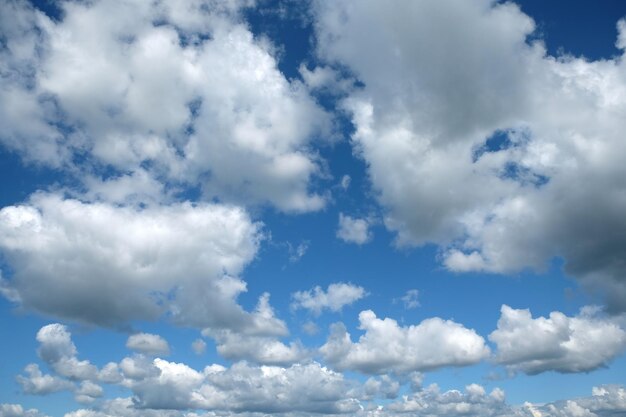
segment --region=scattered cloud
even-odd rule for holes
[[[415,289],[409,289],[402,297],[394,299],[394,303],[400,301],[403,305],[405,309],[412,309],[416,308],[420,306],[419,297],[419,290]]]
[[[60,391],[71,390],[74,388],[74,384],[67,380],[53,375],[43,374],[37,364],[28,364],[24,370],[27,375],[19,375],[15,378],[21,387],[23,392],[27,394],[41,395],[45,395]]]
[[[351,217],[340,212],[339,217],[339,227],[336,233],[337,237],[345,242],[354,243],[358,245],[362,245],[368,242],[372,239],[372,234],[369,229],[370,223],[368,219],[356,218]]]
[[[207,345],[205,341],[199,338],[193,341],[191,345],[192,349],[197,355],[201,355],[205,353]]]
[[[596,308],[586,307],[577,316],[569,317],[559,312],[553,312],[547,317],[533,318],[529,309],[518,310],[503,304],[497,329],[489,335],[489,339],[497,345],[496,361],[513,369],[522,371],[528,374],[535,374],[547,371],[568,372],[588,372],[607,365],[611,360],[626,350],[626,332],[615,319],[602,317]]]
[[[325,345],[320,348],[320,352],[327,361],[341,370],[355,370],[368,374],[397,373],[401,374],[416,371],[423,371],[452,366],[465,366],[475,364],[486,358],[491,351],[485,344],[485,340],[474,331],[452,321],[438,318],[429,318],[416,325],[403,327],[391,318],[380,319],[370,310],[359,313],[360,329],[365,332],[355,344],[342,323],[336,323],[331,328],[331,333]]]
[[[333,312],[338,312],[342,310],[344,306],[350,305],[368,295],[363,287],[358,286],[348,283],[331,283],[325,292],[321,287],[317,286],[311,290],[305,291],[299,291],[291,295],[293,300],[291,305],[293,309],[306,309],[317,315],[321,314],[323,310],[329,310]]]
[[[153,356],[166,356],[170,354],[170,348],[168,342],[160,336],[158,335],[146,333],[138,333],[130,336],[129,337],[126,343],[126,347],[140,353]]]
[[[309,248],[310,242],[308,241],[303,241],[295,247],[290,243],[288,241],[287,244],[289,255],[289,261],[292,263],[296,263],[305,255]]]

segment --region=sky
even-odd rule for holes
[[[155,0],[0,1],[0,417],[75,417],[360,416],[614,417],[626,414],[626,111],[626,7],[624,1],[362,0]]]

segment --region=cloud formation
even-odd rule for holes
[[[588,372],[601,367],[607,366],[610,361],[626,350],[626,332],[615,319],[601,317],[596,309],[590,307],[584,308],[578,316],[569,317],[559,312],[553,312],[547,317],[532,318],[530,310],[516,309],[503,305],[496,330],[489,335],[489,339],[497,345],[496,361],[513,369],[522,371],[528,374],[535,374],[552,370],[559,372]]]
[[[358,245],[363,245],[372,239],[372,234],[369,229],[370,225],[368,219],[356,218],[340,213],[339,216],[339,225],[336,234],[337,237],[342,240],[349,243],[354,243]]]
[[[103,0],[89,3],[60,2],[61,17],[54,21],[25,2],[2,2],[0,37],[11,40],[1,49],[0,122],[7,127],[0,135],[2,144],[19,152],[26,160],[86,173],[75,178],[91,186],[99,175],[98,167],[103,166],[116,173],[122,181],[141,175],[191,187],[200,187],[203,198],[250,204],[270,204],[281,210],[298,212],[316,210],[325,206],[325,196],[309,190],[311,178],[323,175],[317,155],[309,147],[316,137],[330,129],[329,117],[309,96],[306,88],[300,82],[287,80],[278,69],[273,47],[267,40],[256,39],[239,16],[247,1],[223,3],[192,1],[181,6],[176,2],[143,3]],[[78,156],[84,156],[81,167],[74,164]]]
[[[4,207],[0,212],[0,246],[7,262],[15,272],[10,281],[6,282],[22,305],[43,313],[86,323],[108,326],[119,326],[136,319],[153,320],[168,311],[175,322],[196,327],[225,327],[238,328],[273,325],[265,322],[260,315],[253,316],[242,309],[236,302],[237,295],[246,290],[246,283],[236,277],[254,257],[262,236],[259,223],[252,222],[244,210],[231,206],[182,203],[141,208],[119,206],[105,203],[87,203],[50,194],[36,194],[24,205]]]
[[[168,342],[160,336],[158,335],[146,333],[138,333],[130,336],[127,340],[126,347],[140,353],[154,356],[169,355],[170,349]]]
[[[355,151],[366,161],[371,182],[386,213],[385,225],[397,234],[397,245],[423,245],[434,242],[440,246],[444,265],[452,271],[481,271],[508,273],[530,268],[540,271],[554,257],[565,258],[565,270],[587,286],[606,294],[608,306],[614,312],[626,310],[626,270],[623,260],[626,230],[623,220],[626,169],[623,163],[626,98],[625,62],[621,56],[596,62],[573,56],[549,57],[541,41],[530,39],[536,24],[514,4],[485,0],[466,2],[448,0],[435,2],[408,1],[392,6],[375,1],[314,2],[318,57],[331,64],[347,67],[365,86],[354,90],[341,104],[350,114],[356,130],[352,136]],[[617,46],[623,50],[626,25],[620,20]]]
[[[360,329],[366,332],[356,342],[352,342],[350,335],[342,323],[336,323],[331,328],[331,334],[326,343],[319,350],[327,361],[341,370],[354,370],[369,374],[379,374],[392,372],[401,374],[416,371],[425,371],[450,366],[465,366],[477,363],[488,356],[490,351],[483,338],[474,331],[452,321],[438,318],[429,318],[416,325],[403,327],[391,318],[379,319],[370,309],[359,313]]]
[[[317,286],[310,290],[306,291],[299,291],[291,295],[293,300],[291,305],[293,309],[306,309],[317,315],[321,314],[323,310],[329,310],[333,312],[339,312],[346,306],[351,304],[367,295],[367,293],[364,288],[353,284],[340,282],[330,284],[325,292],[321,287]]]

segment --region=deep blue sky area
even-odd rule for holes
[[[487,14],[479,2],[294,1],[290,0],[157,2],[0,0],[0,417],[160,417],[277,415],[428,416],[603,417],[626,415],[626,316],[624,187],[626,69],[618,39],[626,46],[625,1],[518,0],[520,11]],[[534,19],[536,30],[522,42],[522,13]],[[536,40],[544,42],[548,57],[532,53]]]

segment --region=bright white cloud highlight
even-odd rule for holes
[[[356,370],[367,374],[396,373],[408,373],[414,371],[425,371],[450,366],[464,366],[477,363],[488,356],[490,351],[483,338],[474,331],[452,321],[438,318],[429,318],[416,325],[403,327],[391,318],[379,319],[371,310],[359,313],[360,329],[365,332],[357,342],[352,342],[350,335],[343,324],[337,323],[331,327],[331,334],[326,344],[321,347],[320,351],[324,358],[339,369]]]
[[[497,329],[489,335],[489,339],[497,345],[496,361],[507,365],[512,369],[531,374],[552,370],[560,372],[587,372],[606,365],[617,356],[626,350],[626,333],[615,320],[601,317],[594,308],[584,308],[578,316],[569,317],[559,312],[553,312],[547,317],[532,318],[530,310],[519,310],[503,305]]]
[[[333,312],[340,312],[345,306],[350,305],[366,296],[367,294],[364,288],[353,284],[340,282],[330,284],[325,292],[321,287],[317,286],[310,290],[306,291],[298,291],[292,295],[293,301],[291,305],[293,309],[306,309],[317,315],[321,314],[323,310],[329,310]]]

